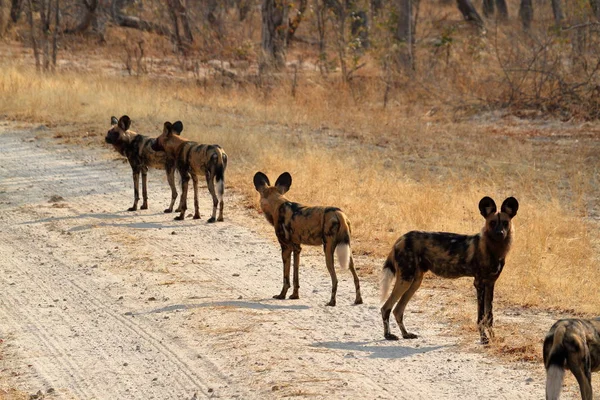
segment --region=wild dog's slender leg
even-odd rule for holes
[[[187,207],[187,201],[188,187],[190,178],[190,174],[186,171],[180,171],[181,178],[182,182],[182,189],[180,201],[180,215],[176,217],[175,216],[175,220],[184,220]]]
[[[218,199],[215,192],[214,179],[214,175],[211,171],[207,170],[205,174],[208,189],[213,201],[213,208],[212,215],[207,222],[212,223],[216,221],[216,216],[218,201]]]
[[[591,361],[587,347],[586,349],[582,349],[583,355],[581,352],[569,353],[567,357],[567,365],[577,380],[580,387],[580,389],[582,400],[593,400],[593,391],[591,383]]]
[[[331,297],[330,301],[325,305],[329,306],[336,306],[336,295],[337,291],[338,281],[335,270],[334,259],[334,253],[335,247],[332,241],[327,241],[324,246],[326,261],[326,265],[331,277],[332,283],[332,288]]]
[[[358,305],[363,303],[360,290],[360,283],[354,265],[353,258],[354,257],[350,256],[349,268],[353,276],[356,293],[356,296],[354,304]]]
[[[392,309],[392,308],[409,288],[413,281],[404,281],[401,277],[397,275],[396,280],[394,286],[390,295],[386,301],[381,308],[381,312],[383,320],[384,330],[384,335],[385,339],[390,340],[398,340],[398,337],[390,332],[389,319]]]
[[[170,204],[168,208],[163,211],[166,213],[170,213],[173,211],[173,207],[175,202],[177,198],[177,191],[175,183],[174,173],[175,171],[174,167],[171,162],[167,161],[166,166],[165,164],[167,178],[170,188],[171,188],[172,196]]]
[[[492,340],[494,338],[493,327],[493,304],[494,288],[495,282],[485,284],[484,305],[484,314],[482,323],[485,329],[487,328],[489,336]]]
[[[293,294],[288,298],[293,299],[299,299],[299,265],[301,249],[301,245],[295,245],[293,251]]]
[[[474,284],[477,294],[477,324],[480,335],[481,343],[484,344],[488,344],[489,340],[487,336],[483,325],[483,321],[485,309],[485,285],[477,279],[475,279]]]
[[[193,218],[194,219],[199,219],[200,217],[199,209],[198,188],[198,178],[196,174],[192,173],[191,175],[193,183],[194,195],[194,206],[195,212]]]
[[[142,194],[143,202],[140,208],[140,209],[144,210],[148,208],[148,204],[147,183],[147,176],[148,168],[144,167],[141,172],[142,176]]]
[[[290,282],[289,278],[291,257],[292,251],[292,246],[285,244],[281,244],[282,249],[283,271],[283,285],[281,293],[278,295],[273,296],[273,298],[278,299],[285,299],[286,294],[290,286]]]
[[[133,174],[134,192],[134,202],[132,207],[127,210],[129,211],[135,211],[137,210],[137,206],[139,199],[139,179],[140,171],[136,169],[137,170],[133,170]]]
[[[412,339],[417,338],[417,334],[409,333],[406,329],[403,322],[403,317],[406,306],[411,298],[421,285],[424,276],[422,273],[416,275],[413,281],[410,286],[402,296],[400,300],[396,306],[393,311],[395,318],[400,328],[402,335],[404,339]]]
[[[219,212],[219,216],[217,220],[218,221],[223,221],[223,213],[224,205],[223,194],[222,192],[220,196]],[[224,184],[225,186],[224,179],[224,173],[226,169],[227,165],[227,155],[223,153],[222,155],[223,163],[223,180],[222,184],[223,190],[224,193]]]

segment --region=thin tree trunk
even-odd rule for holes
[[[11,9],[10,14],[11,18],[14,23],[17,23],[20,17],[23,7],[23,0],[12,0],[11,5]]]
[[[496,0],[496,8],[498,12],[498,17],[500,20],[504,20],[504,21],[508,19],[508,8],[506,2],[506,0]]]
[[[483,28],[484,24],[482,19],[472,4],[470,0],[457,0],[458,9],[462,14],[466,21],[472,22],[478,26],[478,27]]]
[[[293,38],[296,31],[304,16],[307,6],[308,0],[300,0],[296,14],[289,22],[289,27],[287,37],[287,42],[290,43]]]
[[[519,12],[520,17],[522,22],[522,26],[525,31],[527,31],[530,29],[533,18],[533,7],[532,0],[521,0]]]
[[[494,0],[483,0],[482,6],[482,10],[485,17],[488,18],[493,17],[494,13],[495,13]]]
[[[554,17],[556,26],[560,26],[561,23],[564,18],[564,16],[561,5],[561,1],[559,0],[551,0],[553,12]]]
[[[55,0],[55,23],[53,35],[52,58],[52,64],[54,71],[56,68],[57,61],[58,43],[58,34],[60,23],[60,0]]]
[[[399,49],[396,61],[399,67],[403,67],[405,69],[410,69],[413,63],[412,50],[413,34],[412,29],[413,25],[412,20],[412,0],[398,0],[396,4],[396,13],[398,16],[398,22],[395,34],[394,39],[404,45]]]
[[[40,62],[40,58],[38,44],[35,32],[34,20],[33,19],[33,7],[32,0],[28,0],[28,9],[27,15],[30,28],[30,33],[32,45],[35,61],[37,71],[40,71],[41,66]]]

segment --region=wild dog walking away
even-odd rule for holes
[[[391,282],[395,277],[395,285],[381,309],[385,339],[397,341],[398,337],[390,332],[389,319],[392,308],[396,304],[393,313],[404,338],[409,340],[418,336],[408,332],[404,325],[403,318],[406,305],[420,286],[425,273],[430,270],[435,274],[445,278],[474,277],[474,283],[477,293],[477,322],[482,343],[489,343],[485,328],[492,335],[493,316],[492,309],[494,286],[504,266],[506,257],[512,241],[512,218],[517,214],[518,202],[513,196],[505,199],[498,213],[494,200],[489,197],[483,197],[479,204],[479,210],[486,221],[481,233],[474,235],[462,235],[453,233],[410,231],[398,239],[384,264],[382,283],[382,301],[388,293]]]
[[[299,299],[299,263],[302,244],[311,245],[323,245],[326,258],[326,265],[331,277],[332,283],[331,299],[326,305],[331,306],[336,306],[336,295],[338,282],[334,266],[334,252],[337,253],[339,263],[343,266],[348,267],[353,275],[356,293],[355,304],[362,304],[359,279],[355,270],[350,245],[350,238],[351,230],[350,223],[346,216],[340,209],[333,207],[307,207],[290,201],[283,195],[289,190],[292,183],[291,175],[286,172],[279,176],[274,186],[270,186],[270,182],[267,176],[261,172],[257,172],[254,177],[254,185],[260,196],[260,203],[261,209],[269,223],[274,226],[276,235],[281,246],[283,263],[283,287],[279,295],[272,296],[277,299],[284,299],[290,286],[290,273],[291,255],[294,254],[294,288],[290,299]]]
[[[169,207],[164,212],[172,212],[177,196],[174,177],[174,161],[166,156],[165,153],[158,153],[151,149],[152,139],[129,130],[131,124],[131,120],[127,115],[123,115],[118,121],[114,115],[111,119],[111,129],[106,133],[105,142],[114,146],[115,150],[127,158],[133,172],[134,194],[134,201],[133,206],[128,209],[128,211],[136,211],[139,200],[139,177],[141,172],[142,178],[142,190],[143,202],[140,209],[148,209],[147,182],[147,176],[148,168],[151,167],[158,169],[166,169],[167,179],[172,192],[172,198]]]
[[[219,145],[209,145],[193,142],[179,136],[183,129],[182,121],[178,121],[172,124],[168,121],[164,123],[163,133],[153,141],[152,150],[166,153],[168,157],[175,160],[175,165],[182,178],[182,191],[180,203],[180,215],[174,219],[183,221],[187,207],[188,184],[191,176],[194,189],[194,204],[195,210],[194,219],[200,219],[198,193],[198,176],[205,176],[208,188],[213,200],[213,210],[208,222],[223,221],[224,172],[227,166],[227,156]],[[216,219],[217,207],[219,207],[219,215]]]
[[[593,400],[593,394],[591,379],[591,372],[600,371],[600,317],[591,320],[577,319],[565,319],[557,321],[551,328],[545,338],[543,346],[543,354],[544,364],[547,372],[546,389],[546,400],[558,400],[561,391],[565,369],[569,369],[577,379],[583,400]]]

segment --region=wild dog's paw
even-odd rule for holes
[[[354,305],[358,305],[363,304],[363,301],[361,297],[359,297],[355,300]]]
[[[399,338],[398,336],[394,334],[388,333],[389,334],[385,334],[384,336],[386,340],[392,340],[396,341],[400,339]]]
[[[209,218],[207,221],[208,223],[212,223],[216,222],[216,219],[213,217]]]
[[[278,295],[274,295],[273,298],[276,299],[282,300],[285,299],[285,295],[279,294]]]
[[[168,208],[164,210],[164,213],[171,213],[173,211],[172,208]]]
[[[180,216],[177,216],[173,219],[176,220],[184,220],[184,216],[178,215]]]
[[[148,205],[147,204],[143,204],[140,208],[141,210],[145,210],[148,209]]]
[[[334,300],[330,300],[330,302],[326,303],[326,306],[332,306],[330,307],[336,306],[336,301]]]
[[[403,334],[403,338],[406,339],[415,339],[419,337],[415,334],[411,333],[405,333],[407,334]]]
[[[480,341],[482,345],[489,345],[489,341],[490,342],[488,337],[486,336],[482,336]]]
[[[131,207],[126,210],[131,212],[132,211],[136,211],[137,209],[137,207]]]
[[[218,217],[217,220],[219,222],[223,222],[224,220],[224,218],[222,217]]]
[[[289,296],[289,299],[299,299],[299,294],[297,293],[293,293],[293,294]]]

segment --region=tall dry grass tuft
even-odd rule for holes
[[[600,276],[597,260],[598,229],[586,219],[589,196],[595,189],[595,170],[588,162],[592,152],[585,141],[573,142],[570,153],[555,143],[546,146],[544,141],[526,140],[510,129],[499,131],[484,124],[429,119],[416,112],[397,114],[401,107],[386,111],[379,108],[353,104],[351,100],[332,89],[344,90],[323,80],[304,85],[301,99],[294,99],[283,89],[275,89],[266,99],[259,89],[244,87],[224,92],[151,77],[126,78],[93,74],[62,73],[41,76],[21,66],[5,64],[0,71],[0,111],[12,118],[48,122],[60,129],[66,125],[97,133],[99,146],[111,115],[130,114],[136,131],[157,136],[164,120],[183,120],[185,128],[182,135],[201,142],[221,144],[230,156],[227,184],[253,201],[257,198],[251,178],[260,169],[274,179],[283,171],[290,171],[294,181],[288,197],[309,205],[334,205],[343,208],[352,220],[355,252],[380,258],[386,256],[394,241],[405,232],[413,229],[457,232],[471,234],[478,232],[484,224],[476,206],[482,196],[489,195],[499,204],[508,196],[516,196],[522,205],[514,221],[516,229],[514,246],[497,287],[499,299],[518,304],[600,314],[600,303],[597,298]],[[361,273],[378,272],[379,266],[362,269]],[[466,282],[462,286],[471,290],[471,282]]]

